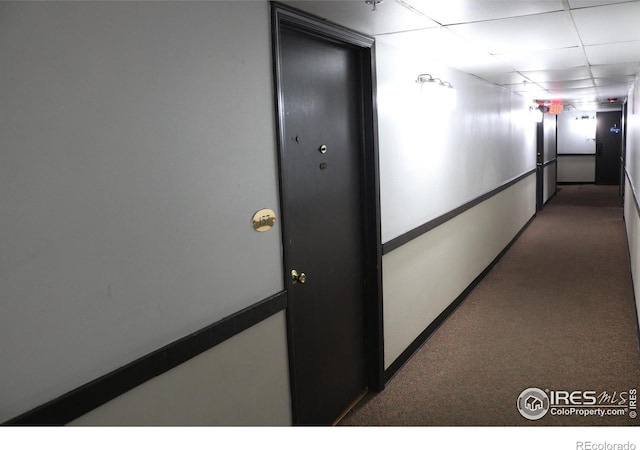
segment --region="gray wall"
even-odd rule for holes
[[[557,151],[557,126],[559,116],[555,115],[547,114],[544,116],[543,127],[543,143],[544,163],[548,163],[556,159]],[[556,162],[552,162],[544,167],[543,203],[545,203],[556,193]]]
[[[1,302],[0,325],[0,422],[52,399],[186,335],[282,290],[280,235],[277,227],[267,233],[255,233],[250,226],[252,214],[265,206],[278,211],[278,201],[268,2],[0,2],[0,118],[0,294]],[[288,390],[279,385],[253,399],[255,404],[288,403]],[[280,332],[280,342],[272,348],[279,375],[286,377],[286,343]],[[287,421],[288,407],[277,416]]]
[[[391,36],[377,37],[377,67],[382,219],[382,240],[386,242],[468,202],[536,167],[535,122],[529,120],[528,103],[520,96],[444,66],[421,52],[407,50]],[[535,213],[535,174],[491,199],[383,256],[385,366],[389,367],[420,334],[491,262]],[[428,73],[451,82],[457,89],[457,103],[452,111],[424,96],[415,80],[419,73]]]
[[[564,111],[558,118],[558,182],[585,183],[595,183],[595,139],[596,125],[595,121],[596,113],[592,111]]]
[[[634,283],[635,296],[637,311],[640,311],[640,216],[637,209],[636,204],[640,202],[640,150],[640,73],[639,73],[632,88],[629,93],[627,105],[627,113],[626,168],[628,175],[624,180],[625,184],[624,213],[630,257],[632,276]],[[640,315],[638,319],[640,324]]]
[[[382,220],[382,241],[386,242],[451,210],[498,186],[502,183],[535,167],[535,123],[528,120],[526,99],[476,78],[448,68],[417,50],[408,50],[395,40],[395,35],[377,37],[378,95]],[[414,82],[419,73],[429,73],[453,84],[457,91],[457,101],[454,110],[448,110],[440,100],[436,102],[421,93],[420,85]]]
[[[566,111],[558,116],[558,154],[595,154],[596,113],[593,111]]]
[[[554,159],[557,153],[557,131],[558,117],[557,115],[545,114],[543,124],[543,134],[544,140],[543,147],[544,157],[543,159],[545,163]]]
[[[0,298],[0,341],[12,344],[0,346],[0,421],[7,420],[282,290],[280,229],[258,235],[249,227],[253,212],[267,206],[279,213],[268,2],[227,2],[32,2],[0,3],[0,118]],[[394,43],[392,37],[379,37],[377,47],[382,229],[383,243],[495,189],[535,168],[535,124],[529,121],[526,99],[451,69]],[[78,419],[74,424],[286,424],[291,422],[284,312],[280,313]],[[535,211],[535,176],[530,176],[465,213],[384,256],[383,266],[386,367],[460,294],[518,232]],[[435,112],[416,93],[415,76],[427,71],[456,85],[458,102],[455,109]]]

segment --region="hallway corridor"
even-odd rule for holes
[[[479,425],[525,426],[538,425],[596,426],[635,425],[639,419],[630,418],[629,409],[624,416],[597,416],[557,415],[551,411],[536,421],[524,419],[516,407],[518,397],[525,389],[534,387],[547,391],[596,391],[599,405],[604,391],[611,396],[609,404],[617,404],[619,399],[640,386],[640,359],[632,289],[622,209],[617,186],[563,186],[487,276],[387,385],[383,392],[370,394],[343,419],[341,425],[397,426],[402,425],[426,426]]]

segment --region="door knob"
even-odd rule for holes
[[[301,283],[299,284],[304,284],[306,281],[306,274],[302,272],[298,274],[297,270],[293,269],[291,272],[291,277],[293,285],[294,284]]]

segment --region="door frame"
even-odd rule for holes
[[[622,133],[622,142],[620,162],[620,176],[619,195],[621,199],[624,199],[625,194],[626,180],[625,175],[626,167],[626,163],[627,155],[626,157],[627,141],[627,122],[628,118],[627,113],[627,100],[625,100],[622,105],[621,123]]]
[[[544,142],[545,137],[544,134],[544,113],[543,116],[543,121],[536,123],[536,167],[537,171],[536,180],[536,211],[541,211],[544,207],[544,147],[545,149]]]
[[[623,114],[624,110],[604,110],[596,112],[596,119],[599,115],[601,116],[607,114],[616,114],[620,125],[622,135],[620,137],[620,146],[618,147],[619,155],[615,162],[618,169],[616,171],[618,179],[618,186],[624,183],[624,177],[620,170],[621,160],[623,156],[624,144],[625,139],[624,137]],[[598,182],[598,175],[602,175],[602,159],[599,159],[599,148],[603,145],[599,137],[603,132],[600,127],[602,122],[598,121],[596,133],[595,174],[595,184],[602,184]],[[615,185],[615,184],[604,183],[604,184]]]
[[[271,6],[272,49],[276,119],[276,125],[280,194],[282,240],[283,246],[283,265],[282,269],[284,286],[288,283],[288,260],[286,248],[287,236],[286,228],[287,218],[284,212],[287,199],[283,187],[283,150],[285,141],[284,130],[285,117],[284,112],[284,100],[282,88],[282,65],[280,53],[280,32],[283,27],[306,33],[318,38],[348,46],[357,50],[360,55],[363,69],[361,75],[364,95],[362,101],[363,121],[361,158],[362,180],[362,205],[364,246],[365,302],[364,308],[365,324],[367,390],[372,391],[382,391],[385,385],[384,370],[383,314],[382,301],[382,250],[377,123],[375,61],[375,42],[372,38],[334,24],[318,19],[311,15],[272,1]],[[293,422],[297,424],[296,377],[292,356],[295,344],[292,333],[291,318],[287,308],[287,328],[289,352],[289,361]]]

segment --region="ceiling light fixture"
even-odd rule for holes
[[[376,11],[377,9],[377,5],[381,4],[385,0],[365,0],[365,3],[368,5],[372,5],[372,11]]]

